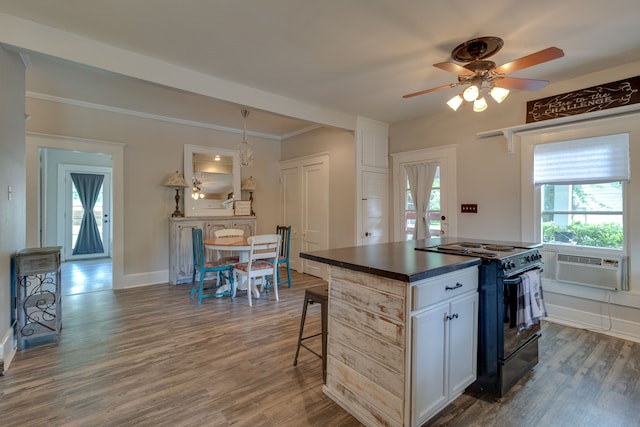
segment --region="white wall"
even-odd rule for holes
[[[469,106],[454,112],[443,104],[441,114],[390,125],[390,153],[395,153],[429,147],[458,143],[457,186],[458,203],[477,203],[478,214],[458,213],[458,235],[471,238],[520,241],[521,237],[521,211],[520,166],[521,150],[516,142],[514,155],[507,154],[506,140],[501,136],[484,139],[477,138],[476,133],[525,124],[527,101],[554,95],[635,76],[640,66],[639,62],[552,84],[540,92],[515,91],[500,105],[489,100],[488,110],[475,114]],[[630,259],[632,274],[630,286],[631,298],[625,298],[621,292],[612,309],[613,316],[620,318],[618,331],[612,332],[640,341],[640,278],[636,272],[640,271],[640,235],[630,223]],[[586,291],[582,296],[548,295],[549,303],[574,311],[566,321],[579,324],[587,319],[595,329],[608,322],[606,298],[598,297],[598,302]],[[639,215],[640,186],[630,187],[629,219]],[[632,185],[635,175],[634,170],[640,171],[640,159],[632,155]],[[640,145],[640,140],[631,140],[632,152],[634,146]],[[628,333],[634,327],[637,333]]]
[[[8,52],[0,46],[0,126],[0,373],[7,368],[14,354],[11,315],[10,283],[12,278],[11,259],[16,252],[24,248],[25,238],[25,140],[24,94],[25,90],[24,65],[17,54]]]
[[[27,131],[37,133],[114,142],[124,144],[124,215],[123,270],[127,287],[142,284],[157,277],[168,277],[168,219],[175,208],[174,191],[161,185],[168,175],[176,170],[183,171],[183,145],[190,144],[235,149],[241,138],[239,134],[136,117],[49,101],[27,98],[26,109],[31,118],[27,123]],[[257,215],[257,233],[274,231],[279,216],[278,195],[280,142],[261,138],[249,138],[255,157],[254,166],[241,169],[242,179],[252,175],[258,181],[258,188],[254,193],[254,209]],[[37,227],[30,216],[28,227]],[[114,282],[114,287],[121,287]]]

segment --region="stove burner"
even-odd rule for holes
[[[512,252],[516,250],[516,248],[512,246],[494,245],[485,245],[484,248],[488,250],[502,252]]]
[[[481,248],[484,246],[480,243],[464,242],[460,243],[457,245],[463,247],[468,248]]]

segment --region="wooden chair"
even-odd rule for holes
[[[240,229],[219,229],[214,231],[214,235],[216,238],[223,237],[231,237],[244,236],[244,230]],[[218,261],[224,262],[232,264],[239,262],[239,256],[235,255],[225,254],[221,251],[217,251],[217,255]]]
[[[190,297],[192,300],[197,292],[198,295],[197,303],[200,305],[203,298],[212,297],[219,297],[225,295],[232,295],[233,291],[233,273],[234,265],[222,262],[206,262],[205,259],[203,236],[202,230],[198,228],[192,228],[192,235],[193,254],[194,262]],[[216,281],[214,285],[204,287],[204,283],[205,275],[210,272],[216,273]],[[223,279],[227,279],[229,288],[228,290],[223,290]],[[198,279],[198,287],[196,287],[196,275],[199,275]],[[215,292],[204,293],[212,290]]]
[[[291,226],[276,226],[276,233],[281,236],[281,243],[278,260],[278,267],[276,270],[277,277],[275,281],[276,284],[279,285],[287,283],[289,288],[293,287],[292,286],[289,256],[290,248]],[[287,280],[282,280],[280,277],[280,272],[279,267],[282,265],[286,266],[287,276]]]
[[[255,292],[257,297],[259,297],[259,291],[256,283],[256,279],[261,278],[261,284],[264,291],[267,288],[268,276],[275,277],[275,273],[277,268],[280,243],[281,238],[279,234],[273,234],[269,235],[262,235],[252,236],[247,239],[250,246],[249,258],[248,262],[235,263],[234,268],[234,276],[233,295],[235,298],[237,284],[246,282],[249,305],[252,306],[252,292]],[[279,300],[278,287],[274,285],[276,300]]]

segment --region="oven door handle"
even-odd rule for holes
[[[503,279],[503,283],[507,285],[516,285],[522,282],[521,276],[521,272],[518,276],[512,279]],[[539,270],[541,274],[544,271],[542,267],[537,267],[526,271],[528,271]]]

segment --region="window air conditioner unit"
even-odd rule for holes
[[[626,276],[626,257],[618,257],[606,256],[600,257],[542,251],[544,266],[543,277],[558,281],[616,291],[621,291],[628,290]]]

